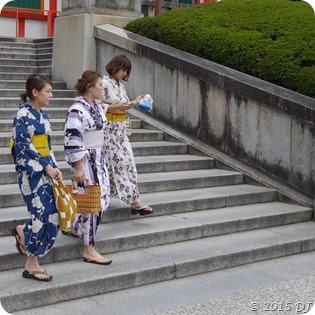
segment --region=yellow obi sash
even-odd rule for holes
[[[113,110],[115,111],[107,112],[106,114],[107,120],[110,121],[119,121],[121,122],[126,120],[126,112],[125,112],[121,110]]]
[[[41,135],[34,135],[31,140],[32,143],[35,147],[38,152],[44,157],[50,156],[50,152],[48,140],[48,135],[44,134],[39,134]]]
[[[34,145],[36,149],[43,157],[47,157],[50,156],[50,152],[48,140],[48,135],[44,134],[39,134],[41,135],[34,135],[31,140],[32,144]],[[14,145],[14,141],[12,137],[9,144],[11,152],[12,150]]]

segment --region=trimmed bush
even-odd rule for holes
[[[315,16],[312,7],[304,1],[282,0],[222,0],[222,1],[195,7],[173,10],[161,14],[155,17],[148,17],[135,20],[126,25],[125,29],[154,40],[243,72],[315,98]]]

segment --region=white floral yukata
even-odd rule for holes
[[[112,197],[118,195],[122,205],[130,205],[135,202],[139,201],[139,191],[137,181],[137,173],[134,156],[130,142],[126,132],[125,121],[110,121],[108,118],[107,128],[107,132],[105,132],[105,139],[104,143],[106,154],[106,165],[109,173],[110,187],[110,193]],[[109,105],[116,104],[122,102],[130,102],[123,84],[105,75],[102,80],[102,84],[104,88],[103,97],[104,102]]]
[[[107,167],[109,175],[110,187],[110,196],[118,196],[122,205],[130,205],[135,202],[139,201],[139,191],[137,181],[137,172],[136,165],[130,142],[126,132],[126,126],[125,121],[110,121],[108,117],[107,132],[105,132],[105,142],[104,142],[106,154],[105,153]],[[123,84],[113,79],[108,76],[104,76],[102,82],[104,88],[103,101],[109,105],[130,101],[125,88]],[[122,113],[122,111],[114,111],[113,113],[118,112]]]
[[[45,169],[49,164],[54,168],[58,167],[50,144],[51,128],[47,114],[42,110],[39,112],[28,104],[22,104],[13,121],[13,135],[14,145],[12,150],[12,154],[14,159],[18,182],[21,192],[31,218],[26,223],[23,231],[25,238],[25,248],[27,256],[42,256],[46,255],[53,245],[55,241],[59,228],[58,214],[53,197],[51,181],[48,175],[46,174]],[[48,135],[48,140],[50,151],[50,156],[44,157],[38,152],[31,141],[33,136],[44,134]]]
[[[96,232],[99,225],[102,213],[108,208],[109,202],[109,183],[107,171],[105,164],[105,151],[104,147],[86,149],[84,142],[84,136],[86,132],[106,129],[106,117],[103,109],[104,103],[94,100],[94,108],[88,103],[86,99],[80,96],[76,98],[73,104],[68,111],[65,127],[65,137],[64,141],[65,147],[65,159],[72,167],[72,173],[74,170],[73,163],[83,159],[83,169],[85,177],[88,178],[91,185],[98,184],[101,186],[101,211],[94,214],[77,214],[74,222],[72,226],[76,232],[79,238],[83,241],[84,245],[95,245],[96,237]]]

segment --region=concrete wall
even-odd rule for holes
[[[0,36],[8,36],[12,37],[16,36],[16,19],[14,18],[4,17],[0,17]]]
[[[96,51],[97,55],[96,64],[97,70],[104,75],[104,66],[116,53],[123,52],[132,60],[133,66],[130,81],[126,85],[131,97],[148,93],[152,95],[154,100],[153,115],[244,162],[266,172],[270,175],[287,183],[314,197],[315,185],[315,99],[302,95],[241,73],[167,46],[128,32],[111,25],[104,25],[95,27],[95,35],[97,39]]]
[[[25,22],[25,37],[34,38],[46,38],[47,36],[47,22],[45,21],[35,20],[31,20],[27,19]]]
[[[96,42],[94,36],[94,26],[106,23],[120,27],[124,26],[133,19],[142,17],[140,0],[116,0],[112,1],[96,0],[64,0],[62,3],[62,11],[59,17],[55,19],[55,25],[52,67],[52,75],[55,80],[62,80],[66,82],[68,87],[72,88],[80,77],[84,70],[88,69],[95,70],[96,66]]]
[[[84,70],[88,69],[95,70],[96,66],[96,41],[94,37],[94,26],[105,23],[109,23],[121,27],[127,24],[131,19],[126,17],[92,14],[88,14],[80,14],[61,16],[55,19],[55,33],[53,45],[52,75],[55,80],[64,80],[67,84],[68,88],[73,88],[76,83],[78,78],[80,78]]]

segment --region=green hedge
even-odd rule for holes
[[[315,16],[312,7],[304,1],[280,0],[223,0],[215,3],[194,7],[169,11],[154,17],[149,17],[138,19],[126,25],[125,29],[160,42],[254,76],[315,98]]]

